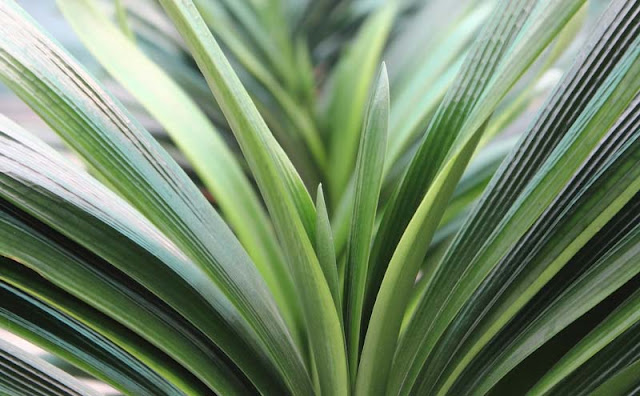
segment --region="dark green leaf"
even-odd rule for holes
[[[468,271],[462,272],[449,264],[446,257],[433,284],[432,292],[425,295],[422,305],[418,310],[413,328],[409,327],[405,335],[402,348],[398,353],[397,374],[404,377],[410,374],[414,379],[418,374],[417,367],[422,367],[437,340],[458,310],[493,267],[534,222],[561,191],[579,167],[633,97],[638,90],[638,46],[633,46],[605,81],[594,98],[571,127],[560,144],[522,194],[509,209],[507,217],[502,219],[498,227],[493,229],[488,242],[479,249],[475,250],[471,259],[461,262]],[[400,362],[405,363],[421,354],[420,362],[413,364],[413,374],[402,368]],[[434,319],[436,309],[445,315]],[[576,249],[572,249],[565,253],[567,260]],[[620,194],[629,199],[628,193]],[[576,97],[569,93],[566,97]]]
[[[141,284],[159,297],[189,320],[228,355],[260,389],[281,389],[263,346],[258,341],[256,334],[218,287],[210,281],[205,272],[186,257],[181,251],[144,217],[119,197],[87,175],[66,163],[57,153],[5,118],[0,118],[0,196],[102,258]],[[211,379],[211,386],[215,388],[217,383]],[[40,164],[36,170],[30,164]]]
[[[69,375],[52,365],[39,358],[30,355],[0,339],[0,390],[11,395],[49,395],[53,393],[76,396],[91,395],[97,395],[97,393],[88,388]]]
[[[309,389],[310,383],[303,360],[261,276],[232,232],[180,168],[137,122],[94,81],[57,45],[37,28],[34,22],[12,1],[0,3],[0,47],[5,55],[0,60],[0,76],[18,94],[99,173],[165,234],[192,260],[200,273],[191,280],[201,287],[208,282],[208,288],[221,288],[215,299],[209,294],[209,303],[216,305],[214,301],[219,298],[226,310],[229,304],[243,320],[230,320],[228,325],[235,326],[243,339],[265,352],[289,386]],[[310,225],[314,220],[314,207],[306,191],[302,190],[308,202]],[[41,49],[46,55],[28,50],[32,46]],[[205,332],[212,338],[216,332]],[[304,189],[300,182],[296,191]]]
[[[578,395],[586,394],[607,379],[611,375],[640,360],[640,290],[631,296],[615,311],[565,355],[528,393],[533,396],[550,393],[560,395],[570,393]]]
[[[186,394],[195,393],[205,393],[211,391],[191,374],[131,332],[43,280],[36,274],[16,263],[2,258],[0,277],[4,282],[0,286],[0,293],[3,303],[0,312],[2,319],[2,327],[59,356],[68,362],[83,370],[83,377],[88,373],[121,391],[133,394],[148,395],[172,393]],[[17,284],[35,294],[30,295],[14,286]],[[95,328],[87,326],[78,319],[91,321]],[[55,301],[56,308],[44,301]]]

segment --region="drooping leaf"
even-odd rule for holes
[[[0,276],[3,282],[0,286],[3,304],[0,314],[5,329],[59,356],[68,365],[81,369],[84,376],[89,374],[123,392],[150,395],[161,393],[204,393],[211,391],[190,373],[131,332],[77,300],[46,282],[35,273],[27,270],[19,264],[3,258]],[[88,320],[95,327],[90,327],[80,320]],[[28,294],[25,289],[34,294]]]
[[[292,330],[300,325],[293,320],[297,314],[292,282],[265,211],[247,178],[219,133],[189,96],[160,69],[123,36],[116,29],[106,17],[102,15],[95,2],[86,0],[59,0],[59,7],[85,45],[109,72],[138,99],[143,106],[162,124],[178,147],[187,157],[221,208],[225,217],[254,261],[288,319]]]
[[[0,61],[0,77],[115,188],[178,246],[199,268],[212,287],[221,288],[221,300],[231,304],[244,319],[230,324],[243,327],[247,321],[250,328],[238,329],[247,342],[258,342],[291,388],[308,389],[311,385],[301,356],[264,282],[249,257],[231,231],[180,168],[137,122],[133,121],[121,105],[116,102],[64,51],[36,27],[35,23],[12,1],[0,3],[0,46],[6,55]],[[29,50],[30,46],[35,46],[46,52],[47,57]],[[308,194],[304,191],[309,203],[311,216],[314,210]],[[200,287],[207,282],[198,281]]]
[[[58,0],[102,63],[116,69],[99,74],[112,96],[9,0],[0,3],[0,78],[84,159],[95,180],[63,160],[17,126],[0,117],[0,262],[1,324],[54,354],[45,359],[81,378],[89,374],[127,394],[447,394],[526,393],[547,371],[551,394],[626,394],[640,390],[636,325],[602,336],[596,347],[564,355],[626,298],[638,289],[638,171],[637,94],[638,0],[612,0],[610,7],[584,0],[484,0],[479,2],[438,0],[135,0],[102,1],[99,11],[92,0]],[[391,106],[381,186],[358,175],[379,167],[359,167],[357,147],[377,64],[385,57],[390,62]],[[66,393],[23,377],[10,381],[0,374],[0,393],[44,395]],[[593,27],[592,17],[607,8],[592,36],[574,35],[583,15]],[[577,52],[579,57],[547,101],[540,102]],[[207,176],[189,164],[223,164]],[[209,132],[221,134],[220,149],[208,147]],[[314,204],[309,193],[321,182],[325,187]],[[518,143],[496,172],[510,145]]]
[[[41,394],[46,395],[55,392],[61,394],[76,396],[87,395],[96,395],[98,394],[59,369],[39,358],[32,356],[3,340],[0,340],[0,391],[7,394]]]
[[[53,283],[128,327],[178,361],[211,386],[218,386],[219,391],[237,392],[245,388],[242,378],[238,378],[229,367],[234,368],[223,355],[208,343],[197,331],[176,318],[168,306],[155,299],[130,278],[118,273],[106,263],[63,238],[52,230],[2,201],[0,205],[0,254],[8,256],[41,274]],[[9,269],[3,268],[0,277],[9,276],[14,273],[3,274]],[[22,282],[15,284],[20,287],[31,287]],[[12,277],[13,282],[29,279]]]
[[[281,387],[275,364],[269,358],[256,333],[215,283],[211,282],[203,269],[191,261],[165,236],[136,210],[112,192],[81,171],[72,167],[58,154],[28,133],[4,118],[0,118],[0,196],[102,258],[141,284],[190,321],[233,360],[259,388],[275,391]],[[208,383],[215,389],[217,385],[212,369]],[[37,170],[28,164],[40,164]],[[275,333],[282,337],[287,337],[286,333]]]

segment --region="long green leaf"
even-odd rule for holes
[[[481,196],[489,182],[502,162],[515,147],[521,137],[517,135],[499,139],[481,150],[477,151],[458,184],[444,215],[440,228],[446,227],[446,224],[457,219],[468,210],[476,201]],[[443,238],[449,235],[448,233],[438,237]],[[434,238],[435,243],[438,238]],[[487,127],[491,126],[490,122]]]
[[[411,143],[415,142],[424,131],[435,111],[458,74],[463,63],[464,55],[462,55],[454,63],[439,75],[435,81],[429,84],[419,96],[408,99],[405,94],[399,98],[409,102],[405,104],[394,102],[391,121],[393,133],[389,143],[388,151],[389,161],[387,167],[387,179],[394,179],[390,175],[392,167],[402,161],[402,155],[411,149]],[[401,166],[407,166],[403,162]]]
[[[535,97],[538,92],[537,86],[542,82],[544,78],[561,56],[566,55],[567,49],[576,41],[576,37],[580,32],[588,11],[589,2],[584,2],[580,9],[578,10],[559,33],[550,47],[538,62],[539,66],[535,65],[532,75],[529,80],[516,96],[512,98],[506,98],[510,101],[503,108],[495,113],[479,145],[481,147],[491,140],[512,122],[516,119],[519,114],[526,110],[527,106]]]
[[[445,392],[468,362],[515,314],[530,299],[570,260],[572,256],[594,236],[640,189],[640,183],[633,183],[640,175],[640,162],[634,156],[640,146],[640,136],[636,120],[640,113],[638,109],[640,101],[636,101],[607,134],[563,190],[525,235],[503,258],[452,323],[433,353],[432,363],[423,367],[423,373],[431,369],[430,375],[421,375],[421,381],[425,383],[447,364],[452,365],[458,364],[440,392]],[[471,335],[462,343],[458,337],[465,333]]]
[[[261,171],[253,164],[258,153],[269,157],[282,178],[288,193],[292,198],[303,224],[309,235],[313,235],[315,212],[313,202],[292,165],[274,138],[243,87],[235,73],[231,68],[219,47],[203,22],[196,9],[183,5],[178,7],[169,2],[162,2],[165,9],[173,11],[169,13],[187,42],[193,49],[192,54],[200,66],[234,133],[262,189],[262,176],[267,170]],[[178,14],[173,14],[174,6],[176,11],[183,11],[190,18],[184,20],[176,18]],[[215,57],[209,56],[203,56],[210,53],[219,55]],[[220,67],[220,73],[214,73],[218,67]],[[225,68],[217,63],[224,63]],[[205,64],[204,59],[210,60]]]
[[[305,108],[300,106],[291,93],[284,89],[271,73],[269,69],[256,58],[250,48],[246,47],[240,39],[232,24],[216,3],[197,1],[196,5],[206,23],[230,51],[235,59],[264,86],[278,103],[282,110],[288,117],[295,129],[293,132],[301,135],[319,166],[323,166],[326,161],[326,154],[317,130],[310,115]],[[254,96],[257,100],[261,99]]]
[[[615,311],[565,355],[527,394],[532,395],[542,395],[558,388],[565,381],[564,391],[575,390],[576,394],[584,394],[580,387],[592,386],[596,379],[601,380],[615,370],[617,364],[625,364],[620,359],[632,359],[631,362],[637,361],[640,357],[639,343],[640,331],[640,292],[636,292],[631,296]],[[580,368],[584,373],[577,373],[577,380],[571,381],[570,375]],[[580,375],[586,375],[582,379],[580,383]]]
[[[637,58],[640,51],[631,51],[627,60],[608,81],[601,94],[574,125],[554,154],[511,208],[507,216],[493,233],[489,243],[485,244],[473,260],[469,263],[469,270],[453,282],[453,287],[446,283],[435,284],[447,298],[440,305],[438,318],[433,322],[433,307],[427,307],[427,300],[431,305],[434,301],[425,297],[416,317],[420,318],[408,330],[398,361],[406,361],[407,356],[421,356],[413,362],[411,371],[416,375],[418,366],[422,365],[432,351],[433,347],[453,318],[476,289],[499,261],[536,220],[571,178],[576,169],[602,137],[604,131],[608,129],[638,89],[640,65]],[[560,256],[566,260],[570,258],[575,246]],[[620,198],[633,194],[632,190],[637,187],[630,186],[631,192],[620,193]],[[584,243],[584,236],[579,236],[575,243]],[[623,204],[617,201],[611,209]],[[602,216],[612,216],[611,211]],[[599,219],[592,227],[598,227]],[[416,342],[421,346],[416,350]]]
[[[390,137],[388,152],[388,165],[392,165],[415,138],[417,133],[424,131],[426,127],[425,123],[458,73],[464,57],[464,50],[490,14],[494,5],[489,2],[485,2],[472,10],[438,41],[436,45],[423,53],[419,50],[415,56],[423,58],[417,65],[402,71],[401,81],[392,80],[392,88],[393,104],[390,121],[394,132]]]
[[[386,67],[383,63],[370,99],[360,139],[355,171],[355,192],[349,241],[347,246],[345,274],[345,330],[347,334],[347,347],[352,381],[355,381],[361,345],[360,335],[361,331],[361,318],[369,256],[383,172],[389,121],[389,85]]]
[[[270,40],[272,36],[269,31],[270,29],[261,23],[260,16],[253,7],[245,2],[240,2],[232,0],[222,0],[221,2],[235,18],[247,34],[248,38],[261,53],[264,58],[268,60],[272,65],[274,70],[278,72],[279,78],[285,81],[291,86],[295,86],[294,81],[296,74],[292,68],[294,64],[293,62],[292,47],[281,39],[282,34],[282,30],[286,30],[287,25],[282,25],[275,27],[279,34],[275,34],[279,40]],[[203,0],[196,0],[196,4],[200,4]]]
[[[635,392],[637,393],[640,385],[638,382],[638,378],[640,378],[640,360],[639,360],[620,371],[596,388],[591,394],[594,396],[607,396],[617,394],[626,394],[631,395]]]
[[[433,83],[439,74],[443,73],[468,46],[473,42],[474,36],[486,21],[495,5],[495,1],[484,1],[479,4],[469,5],[465,4],[460,10],[460,15],[456,15],[450,26],[436,36],[431,28],[419,32],[411,31],[401,32],[398,41],[392,41],[390,50],[393,51],[393,47],[404,44],[416,46],[426,41],[425,51],[414,51],[408,52],[403,63],[396,70],[392,70],[390,74],[391,86],[391,93],[395,103],[410,104],[409,99],[419,92]],[[442,22],[438,19],[444,16],[439,13],[446,13],[452,10],[444,8],[424,17],[430,20],[433,18],[434,24]],[[458,7],[452,7],[456,13]]]
[[[457,279],[462,272],[458,269],[459,265],[466,266],[480,248],[526,186],[602,85],[606,77],[617,63],[637,31],[636,25],[627,24],[637,6],[632,3],[616,2],[606,12],[585,48],[558,86],[519,145],[525,149],[513,151],[489,186],[487,192],[470,217],[445,260],[452,280]],[[617,30],[620,34],[614,35]]]
[[[413,314],[418,302],[427,291],[438,264],[442,259],[457,232],[464,223],[472,208],[477,202],[477,198],[481,195],[501,162],[512,149],[517,141],[518,135],[499,140],[477,153],[458,183],[436,232],[431,241],[427,254],[412,292],[413,295],[403,321],[403,330]]]
[[[344,339],[340,322],[330,290],[312,246],[315,227],[311,227],[315,222],[315,210],[308,194],[288,159],[273,137],[218,45],[190,1],[163,0],[162,4],[191,48],[192,53],[222,108],[247,159],[271,214],[290,266],[303,307],[311,349],[316,363],[321,392],[327,394],[342,394],[347,392],[347,372]]]
[[[336,309],[342,319],[341,289],[339,285],[337,262],[334,243],[333,235],[324,196],[322,185],[319,185],[317,193],[316,206],[317,219],[316,220],[316,239],[314,247],[317,254],[319,263],[321,266],[329,287],[336,306]]]
[[[358,370],[356,386],[356,395],[365,395],[381,393],[386,388],[389,370],[390,370],[403,316],[411,295],[411,287],[428,248],[428,244],[435,232],[451,195],[478,143],[481,133],[477,133],[447,162],[422,201],[401,239],[389,265],[378,294],[367,330],[360,365]]]
[[[4,378],[0,384],[0,389],[8,394],[49,394],[56,393],[75,396],[98,394],[72,377],[54,366],[35,356],[31,356],[3,340],[0,340],[0,378]]]
[[[503,1],[498,4],[466,58],[454,82],[427,128],[418,149],[408,169],[386,208],[373,247],[371,264],[367,284],[366,311],[370,312],[390,259],[396,246],[412,216],[437,174],[464,122],[486,87],[490,78],[494,73],[529,13],[533,0]]]
[[[391,1],[374,13],[361,28],[357,36],[336,67],[333,78],[333,84],[328,111],[326,116],[330,133],[330,145],[328,170],[329,192],[333,206],[337,203],[343,192],[353,172],[364,117],[370,90],[374,89],[376,70],[380,63],[382,51],[390,33],[391,27],[397,12],[397,6],[395,1]]]
[[[7,259],[1,259],[0,278],[5,282],[0,287],[3,304],[0,313],[2,320],[2,327],[60,357],[65,361],[105,382],[119,390],[127,393],[151,395],[161,393],[201,393],[211,391],[207,387],[165,355],[160,353],[140,338],[45,281],[37,275],[19,264]],[[88,319],[101,328],[99,332],[79,321],[78,318]],[[117,345],[104,335],[112,336],[118,334]],[[55,306],[49,303],[52,299],[56,302]],[[140,354],[144,356],[141,361],[137,358]],[[20,290],[15,284],[21,284]],[[25,293],[25,289],[34,294]]]
[[[546,202],[550,202],[561,189],[601,136],[610,126],[626,104],[622,98],[626,96],[626,100],[630,100],[629,96],[633,94],[634,76],[634,71],[629,71],[634,55],[630,55],[625,63],[619,67],[602,90],[598,99],[593,101],[589,111],[582,115],[580,122],[574,125],[572,135],[582,131],[586,135],[594,135],[577,141],[573,145],[570,138],[565,139],[569,146],[582,148],[582,153],[571,151],[566,146],[562,151],[558,151],[558,158],[562,158],[562,153],[571,153],[563,158],[568,162],[553,168],[549,165],[546,169],[552,173],[564,173],[561,179],[556,179],[553,184],[543,184],[538,181],[539,193],[537,197],[529,197],[529,208],[521,208],[520,215],[529,217],[530,225],[547,205],[542,206],[542,191],[546,191]],[[396,372],[398,384],[405,383],[410,387],[412,382],[399,379],[408,376],[415,379],[433,344],[422,344],[426,338],[435,337],[429,342],[433,342],[440,336],[429,330],[431,326],[444,326],[448,325],[447,321],[440,323],[433,318],[441,309],[445,313],[449,307],[445,304],[448,299],[455,300],[459,307],[469,295],[460,292],[454,293],[456,283],[468,288],[471,284],[460,282],[465,268],[470,268],[471,263],[478,262],[480,266],[489,265],[490,261],[487,256],[481,259],[478,251],[483,245],[478,245],[475,250],[463,251],[471,256],[467,260],[458,261],[460,267],[450,265],[447,256],[440,266],[439,273],[430,293],[425,295],[422,305],[418,312],[412,329],[408,328],[397,356]],[[515,233],[513,229],[509,232],[505,231],[500,234],[504,239],[503,249],[508,249],[506,238],[512,242],[529,227],[522,219],[511,223],[523,228],[522,233]],[[541,120],[546,122],[546,118],[549,114],[558,115],[552,111],[556,102],[565,96],[560,94],[548,103],[549,110],[542,113]],[[540,142],[548,142],[538,130],[543,123],[534,125],[527,139],[541,139]],[[484,250],[495,257],[491,260],[498,260],[504,253],[495,248]],[[407,364],[422,353],[421,362],[414,363],[411,371],[402,365]],[[577,106],[585,106],[595,92],[590,92],[585,99],[586,103],[579,100]],[[581,89],[582,86],[568,85],[560,85],[565,89]],[[457,256],[463,252],[452,248],[448,250]],[[627,73],[627,81],[620,83],[620,78]],[[567,94],[566,98],[583,99],[574,95]],[[490,207],[496,211],[505,206],[498,207],[494,204]],[[607,107],[600,104],[603,100],[609,100]],[[606,29],[609,22],[605,22],[599,29]],[[545,152],[538,153],[526,151],[530,155],[539,155]],[[512,197],[502,193],[496,197]],[[619,88],[617,93],[611,92],[614,87]],[[452,315],[455,311],[449,311],[447,315]],[[567,129],[572,124],[564,124]],[[569,80],[575,74],[569,74]],[[553,128],[547,131],[557,132]],[[578,142],[585,142],[581,147]],[[553,191],[548,191],[554,184]],[[492,224],[497,225],[499,219]],[[482,234],[474,234],[480,238]],[[623,35],[622,42],[626,41]],[[537,208],[534,212],[533,205]],[[586,85],[590,88],[595,87]],[[514,210],[513,206],[509,209]]]
[[[248,256],[228,227],[173,160],[168,156],[139,124],[94,81],[57,45],[37,28],[34,22],[12,1],[0,3],[0,46],[6,55],[0,61],[0,75],[9,87],[33,107],[36,112],[127,199],[157,226],[202,269],[204,277],[222,290],[222,301],[230,302],[244,319],[229,321],[230,325],[236,326],[247,342],[260,344],[289,386],[308,390],[310,383],[302,358],[264,282]],[[47,56],[28,50],[31,46],[38,48]],[[307,193],[311,214],[315,211]],[[246,321],[250,326],[242,329]]]
[[[415,238],[419,235],[421,240],[430,240],[441,217],[429,212],[431,205],[441,210],[442,201],[447,201],[451,195],[450,184],[457,182],[468,161],[467,150],[474,150],[483,129],[479,124],[470,129],[466,129],[460,144],[454,145],[452,135],[446,136],[455,151],[449,158],[445,154],[442,159],[448,158],[442,171],[436,172],[438,168],[432,168],[438,184],[430,188],[402,238],[408,244],[398,247],[395,251],[376,297],[366,338],[362,361],[372,361],[376,355],[381,356],[382,363],[377,362],[360,366],[364,373],[359,373],[357,392],[367,393],[387,386],[386,377],[383,373],[391,366],[391,361],[401,323],[401,319],[409,301],[410,289],[427,248],[415,248]],[[536,48],[523,62],[510,52],[511,58],[506,58],[511,62],[520,64],[513,70],[507,69],[504,62],[500,67],[510,72],[507,84],[497,84],[500,89],[494,95],[501,97],[531,63],[562,25],[575,10],[575,4],[558,3],[555,18],[545,31],[541,25],[532,22],[524,32],[521,41],[531,43]],[[522,21],[527,15],[526,3],[516,4],[509,3],[504,9],[499,9],[493,16],[494,20],[487,34],[491,37],[497,33],[491,29],[506,29],[507,35],[514,35],[520,28],[518,20]],[[474,118],[473,103],[477,101],[482,93],[483,84],[479,84],[480,89],[475,85],[469,85],[477,90],[471,90],[469,101],[462,101],[455,97],[452,108],[440,107],[455,112],[456,106],[468,106],[456,110],[470,113],[473,121],[486,120],[488,116]],[[394,244],[380,237],[387,235],[389,223],[384,221],[394,217],[392,208],[387,208],[376,241],[384,241],[384,248],[388,250]],[[401,200],[405,197],[401,187],[394,197],[394,206],[404,211],[413,206]],[[435,146],[428,137],[422,145],[434,155],[440,155],[441,147]],[[409,182],[413,177],[404,177],[404,186],[417,194],[416,185],[420,185],[424,180]],[[370,293],[375,294],[377,275],[375,269],[370,274]],[[450,125],[444,120],[446,128],[440,129],[441,132],[464,122],[465,117],[453,117],[454,124]],[[389,384],[389,391],[393,393],[397,392],[398,383],[394,382]],[[469,67],[473,67],[478,60],[471,55]],[[500,56],[488,57],[497,66]],[[483,50],[483,40],[480,40],[476,50]],[[498,54],[505,51],[507,47],[497,47]],[[425,222],[424,212],[431,214]],[[479,78],[479,76],[470,77],[463,73],[464,78]],[[393,370],[397,369],[399,365],[393,364]],[[441,184],[446,187],[440,192]],[[502,43],[507,43],[511,40],[505,39]],[[421,161],[414,159],[414,165]],[[437,120],[431,125],[439,125]],[[545,13],[555,8],[550,7]],[[467,87],[462,85],[463,92]],[[385,267],[377,267],[378,271]],[[449,178],[447,172],[452,172]],[[485,106],[481,109],[492,108]],[[415,157],[420,158],[423,153]]]
[[[54,151],[14,124],[3,118],[0,133],[0,195],[20,208],[96,254],[144,286],[180,313],[225,352],[247,375],[258,387],[273,391],[280,388],[277,371],[253,331],[225,295],[208,277],[203,269],[191,261],[163,234],[138,212],[119,197],[87,175],[71,166]],[[34,162],[41,165],[39,169],[33,169]],[[217,386],[215,382],[210,381],[213,388]]]
[[[167,313],[168,307],[153,300],[142,290],[133,286],[135,282],[127,277],[113,275],[113,270],[105,263],[85,252],[84,255],[72,252],[82,252],[81,248],[72,245],[66,249],[47,237],[46,232],[53,232],[41,224],[35,224],[41,231],[29,226],[25,221],[33,221],[15,209],[7,208],[0,204],[0,237],[0,254],[8,256],[41,274],[55,284],[125,325],[171,356],[209,384],[216,384],[220,391],[224,390],[234,393],[239,392],[246,387],[228,367],[229,363],[222,354],[205,352],[210,346],[201,340],[196,331],[177,320]]]
[[[549,290],[553,290],[538,297],[519,315],[523,317],[509,328],[510,332],[495,338],[491,346],[460,379],[453,390],[463,392],[473,390],[475,394],[484,394],[519,363],[559,332],[588,311],[640,272],[639,257],[640,226],[630,226],[640,220],[640,194],[636,196],[618,215],[619,219],[613,220],[577,255],[572,260],[571,266],[581,269],[588,268],[574,281],[569,277],[570,285],[563,287],[563,278],[553,279],[549,285]]]
[[[86,0],[59,0],[58,4],[66,18],[91,52],[112,75],[139,100],[142,105],[162,124],[178,147],[185,154],[220,206],[227,220],[253,259],[282,310],[287,314],[290,326],[294,330],[299,324],[294,321],[296,307],[292,282],[265,211],[248,180],[222,138],[191,98],[162,71],[121,34],[97,8],[95,2]]]

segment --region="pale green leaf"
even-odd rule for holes
[[[312,246],[315,232],[315,209],[309,195],[287,157],[275,140],[213,37],[190,1],[162,0],[162,4],[191,48],[192,53],[225,114],[254,174],[271,215],[292,273],[303,309],[308,337],[318,373],[322,393],[337,395],[347,393],[348,387],[345,348],[341,325],[329,287]],[[297,381],[288,383],[291,387],[303,385]],[[299,388],[296,393],[303,392],[303,388]]]
[[[335,69],[326,118],[331,132],[330,138],[329,161],[327,171],[329,178],[329,195],[334,206],[338,202],[353,172],[362,125],[370,90],[374,87],[376,70],[380,63],[383,49],[390,33],[391,27],[397,12],[397,6],[395,1],[390,1],[371,16],[360,29],[354,41],[342,56],[340,62]]]
[[[342,322],[342,309],[340,284],[338,278],[338,269],[334,243],[333,234],[328,216],[322,185],[319,185],[317,193],[316,206],[317,219],[316,220],[316,238],[314,247],[327,282],[331,291],[332,296],[336,306],[336,309]]]
[[[355,171],[355,190],[349,240],[347,245],[345,275],[345,329],[347,336],[347,347],[352,381],[355,380],[359,359],[360,350],[362,343],[360,338],[361,330],[361,318],[369,257],[383,172],[389,123],[389,83],[385,64],[383,63],[373,90],[366,113],[360,139]]]
[[[63,14],[87,47],[108,71],[137,98],[144,107],[161,123],[177,146],[187,157],[221,208],[224,215],[253,260],[287,318],[291,331],[297,331],[296,315],[301,315],[295,302],[293,284],[267,215],[252,186],[219,133],[189,96],[161,70],[115,29],[108,19],[100,13],[95,2],[88,0],[59,0],[58,4]]]

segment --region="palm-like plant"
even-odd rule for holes
[[[86,173],[4,116],[0,116],[0,325],[51,352],[54,356],[128,394],[294,394],[298,395],[443,394],[630,394],[640,387],[640,101],[640,0],[611,0],[554,89],[525,127],[527,105],[539,96],[538,84],[574,40],[586,13],[586,0],[489,0],[465,7],[439,35],[418,33],[406,27],[420,1],[296,0],[175,0],[115,2],[113,9],[119,28],[95,0],[57,0],[61,11],[99,63],[136,99],[126,109],[11,0],[0,0],[0,78],[86,161]],[[83,394],[92,392],[51,363],[26,355],[0,340],[0,391],[12,394]],[[196,177],[192,180],[166,151],[167,139],[149,134],[131,114],[147,111],[186,158]],[[435,27],[451,10],[446,8],[428,18]],[[382,58],[400,59],[388,74]],[[403,52],[409,41],[420,44]]]

